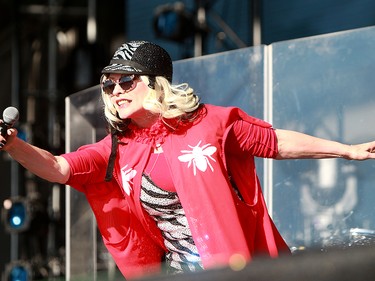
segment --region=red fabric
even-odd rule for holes
[[[153,182],[159,187],[167,191],[172,192],[176,192],[176,190],[173,183],[171,174],[166,161],[164,153],[152,153],[145,169],[146,174],[150,176]]]
[[[121,190],[118,181],[104,182],[104,180],[111,144],[111,138],[108,136],[99,142],[91,145],[82,146],[77,152],[65,154],[63,155],[69,163],[71,168],[71,176],[67,184],[82,192],[84,192],[96,218],[98,227],[105,245],[112,256],[122,274],[128,279],[136,278],[161,272],[160,262],[164,254],[164,249],[151,238],[138,219],[131,211],[128,203]]]
[[[287,246],[275,228],[269,216],[263,199],[261,187],[257,177],[254,161],[254,155],[265,157],[275,157],[277,153],[277,144],[276,135],[270,125],[265,122],[249,116],[237,108],[225,108],[210,106],[206,106],[206,115],[196,126],[192,126],[185,134],[168,138],[163,148],[174,152],[169,155],[170,170],[173,170],[175,185],[189,222],[193,236],[205,268],[229,263],[232,256],[239,253],[249,261],[255,254],[266,254],[273,257],[278,255],[279,250],[288,250]],[[235,156],[231,150],[237,145],[233,138],[227,138],[234,122],[242,119],[254,128],[249,133],[253,135],[247,139],[251,140],[251,144],[246,145],[240,158]],[[199,170],[197,161],[194,175],[194,162],[189,165],[180,161],[183,157],[181,151],[200,151],[206,156],[197,160],[203,163]],[[236,185],[245,201],[240,200],[231,187],[231,182]],[[212,153],[212,147],[217,148],[216,152]],[[267,145],[273,149],[268,149]]]
[[[277,153],[277,142],[275,133],[269,124],[246,114],[238,108],[228,108],[206,105],[200,109],[202,118],[197,119],[194,125],[187,127],[181,126],[174,133],[163,133],[162,145],[168,168],[189,222],[193,237],[205,268],[228,264],[233,256],[240,254],[249,262],[254,255],[261,254],[276,257],[280,251],[288,251],[288,247],[276,229],[268,214],[264,201],[254,162],[254,156],[267,157],[275,157]],[[115,164],[115,179],[110,184],[99,181],[104,178],[105,169],[110,150],[110,141],[108,137],[99,143],[87,146],[79,152],[65,155],[72,168],[72,175],[69,184],[86,193],[98,221],[98,225],[108,248],[126,277],[127,271],[126,260],[132,259],[132,268],[139,268],[148,263],[160,262],[164,245],[160,232],[152,218],[144,211],[139,200],[141,177],[151,152],[153,142],[140,139],[134,142],[132,138],[121,137],[118,152],[118,158]],[[84,163],[94,151],[103,157],[94,156],[95,160]],[[236,141],[231,129],[234,124],[236,133],[240,135],[240,141]],[[96,172],[96,176],[84,174],[86,164],[90,170],[90,174]],[[240,193],[243,201],[235,193],[232,185],[236,186]],[[132,256],[132,251],[136,251],[136,257]],[[121,237],[127,242],[122,243]],[[116,240],[121,246],[116,245]]]

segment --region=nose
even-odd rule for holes
[[[116,95],[116,96],[123,93],[123,89],[121,87],[118,83],[116,83],[112,93],[112,95]]]

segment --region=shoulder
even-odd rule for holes
[[[111,148],[111,135],[109,134],[102,139],[94,143],[83,145],[77,149],[79,150],[94,149],[102,151],[106,151],[106,150]]]
[[[209,104],[203,104],[200,110],[205,113],[205,115],[211,119],[218,120],[223,120],[221,121],[230,124],[236,121],[241,120],[248,122],[252,124],[267,128],[273,127],[269,123],[261,119],[251,116],[244,111],[238,107],[228,106],[228,107]]]
[[[69,152],[65,152],[67,153],[60,155],[62,156],[69,161],[72,161],[73,159],[82,158],[102,159],[106,159],[110,153],[111,149],[111,137],[112,136],[108,135],[99,141],[91,144],[86,144],[81,146],[75,151]]]

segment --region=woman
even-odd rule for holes
[[[102,96],[105,106],[104,110],[110,132],[102,141],[81,147],[78,151],[57,156],[20,140],[15,129],[9,129],[7,141],[3,148],[17,161],[32,172],[49,181],[70,185],[85,194],[95,215],[104,242],[124,276],[130,278],[158,272],[163,260],[168,273],[186,272],[226,265],[239,260],[250,261],[256,254],[276,257],[283,252],[288,252],[288,248],[268,215],[255,169],[254,157],[282,159],[341,157],[354,160],[374,159],[375,142],[351,146],[290,131],[271,128],[270,124],[250,116],[236,107],[221,107],[200,103],[193,90],[186,84],[172,86],[172,62],[167,52],[159,46],[145,41],[132,41],[122,45],[115,53],[109,65],[104,68],[101,80]],[[1,136],[0,141],[6,142]]]

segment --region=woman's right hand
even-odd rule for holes
[[[3,135],[3,131],[0,135],[0,150],[6,150],[13,142],[17,135],[17,129],[13,128],[6,129],[5,125],[3,128],[5,132],[4,131],[5,136]],[[0,119],[0,124],[3,125],[4,121]]]

